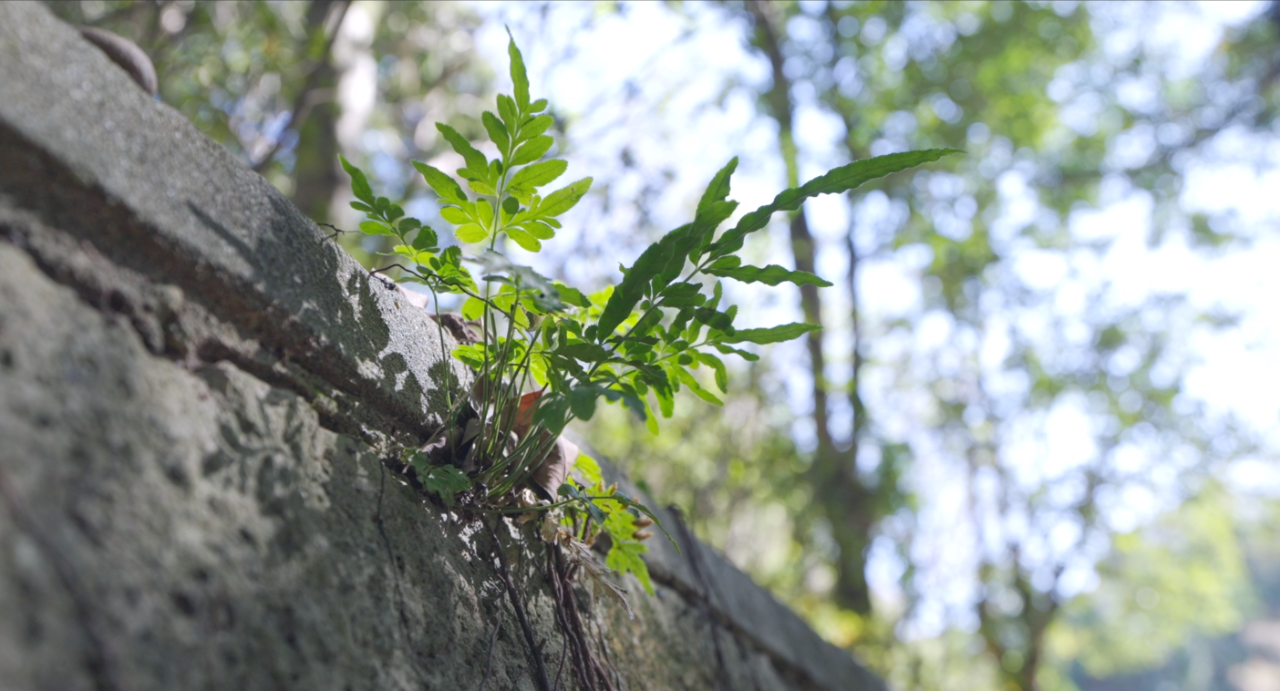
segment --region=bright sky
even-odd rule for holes
[[[706,5],[686,3],[687,19],[656,3],[630,4],[624,16],[602,16],[589,31],[581,27],[597,8],[591,3],[565,3],[544,14],[527,4],[476,3],[475,10],[490,20],[478,35],[478,47],[506,84],[506,23],[518,41],[529,66],[534,95],[554,94],[557,111],[571,115],[568,180],[591,174],[598,182],[614,180],[610,197],[625,202],[641,192],[638,176],[619,175],[618,149],[629,144],[641,170],[672,170],[667,190],[647,202],[655,224],[671,228],[686,222],[707,180],[734,154],[742,158],[732,194],[746,210],[767,202],[784,184],[771,125],[755,115],[753,89],[768,82],[767,66],[744,50],[741,25]],[[1060,256],[1027,251],[1014,268],[1029,283],[1058,288],[1058,310],[1080,310],[1086,287],[1109,283],[1109,297],[1115,305],[1138,304],[1151,294],[1186,291],[1193,305],[1242,315],[1238,328],[1212,333],[1203,330],[1186,349],[1198,362],[1188,375],[1186,393],[1218,411],[1231,411],[1280,445],[1280,299],[1280,193],[1280,140],[1258,141],[1230,132],[1217,140],[1215,153],[1234,162],[1198,159],[1188,168],[1184,210],[1233,214],[1236,228],[1255,238],[1248,248],[1211,255],[1176,238],[1153,251],[1149,246],[1152,201],[1146,192],[1105,185],[1101,209],[1074,213],[1070,227],[1078,236],[1115,239],[1101,261],[1064,262]],[[1106,53],[1118,57],[1139,49],[1167,58],[1170,77],[1190,74],[1216,46],[1224,28],[1248,21],[1262,11],[1262,2],[1185,4],[1114,4],[1094,6]],[[930,463],[926,454],[920,461],[931,477],[922,529],[937,531],[937,544],[924,543],[937,569],[938,604],[921,610],[920,633],[941,628],[947,603],[968,602],[973,585],[947,576],[970,559],[948,545],[954,512],[964,510],[954,467]],[[1088,436],[1088,419],[1068,403],[1045,418],[1042,438],[1012,442],[1043,445],[1042,466],[1025,469],[1029,481],[1074,465],[1093,450],[1077,441]],[[876,296],[867,308],[889,316],[913,311],[921,298],[912,255],[872,264],[863,272],[863,294]],[[850,209],[840,198],[828,196],[811,207],[815,235],[825,242],[842,243]],[[809,108],[798,115],[801,150],[825,151],[842,132],[823,114]],[[1241,490],[1280,492],[1280,475],[1273,460],[1239,463],[1229,476]],[[1161,506],[1155,497],[1135,491],[1115,500],[1112,521],[1116,528],[1133,528]],[[798,298],[793,294],[771,301],[754,301],[748,320],[761,324],[798,319]],[[873,550],[871,579],[881,596],[892,597],[900,565],[886,548]],[[1034,213],[1034,199],[1016,177],[1000,181],[1007,214]],[[545,270],[572,278],[597,273],[576,257],[557,256]],[[914,348],[951,337],[947,323],[924,323],[916,331]],[[822,254],[818,272],[838,282],[844,271],[842,251]],[[882,195],[870,194],[856,210],[872,221],[891,212]],[[1160,459],[1144,459],[1136,448],[1120,461],[1158,473]],[[781,233],[760,252],[786,257]],[[805,178],[830,163],[807,156]],[[1092,587],[1088,568],[1073,577],[1076,589]],[[618,229],[636,221],[624,210],[611,217]],[[642,247],[634,242],[618,242],[632,254],[615,259],[628,263]],[[801,349],[775,349],[775,357],[803,358]],[[794,387],[792,405],[806,409],[802,387]],[[1062,541],[1070,537],[1070,526],[1062,526]],[[1143,98],[1140,84],[1130,97]]]

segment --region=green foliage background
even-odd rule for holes
[[[763,350],[764,360],[729,369],[735,393],[719,410],[677,398],[668,434],[655,438],[615,407],[604,407],[581,433],[664,500],[684,507],[698,533],[807,616],[826,637],[849,648],[902,689],[993,689],[1232,688],[1230,673],[1255,657],[1238,633],[1252,623],[1280,617],[1280,568],[1272,500],[1222,480],[1237,458],[1275,459],[1256,432],[1187,398],[1184,377],[1196,358],[1188,343],[1238,323],[1238,316],[1195,306],[1183,293],[1148,294],[1138,303],[1116,300],[1110,278],[1085,280],[1127,229],[1102,237],[1079,234],[1076,216],[1133,197],[1148,205],[1150,247],[1180,242],[1203,256],[1228,256],[1264,239],[1267,228],[1244,227],[1231,211],[1209,213],[1186,206],[1187,173],[1197,161],[1275,165],[1259,158],[1275,140],[1280,46],[1274,3],[1226,30],[1205,62],[1185,67],[1145,29],[1184,5],[972,2],[665,3],[662,10],[681,29],[664,49],[676,55],[717,32],[736,31],[745,66],[713,88],[655,62],[595,107],[552,111],[562,157],[590,164],[598,184],[566,222],[588,230],[563,235],[577,247],[549,275],[602,284],[664,230],[664,216],[691,213],[700,188],[676,202],[660,191],[685,179],[710,176],[696,152],[656,152],[652,142],[694,124],[653,125],[685,101],[728,110],[745,94],[758,125],[741,142],[766,142],[743,165],[774,164],[780,186],[852,160],[907,149],[960,147],[968,154],[921,173],[893,177],[846,204],[850,228],[833,235],[815,205],[778,217],[766,238],[746,244],[746,256],[816,273],[839,287],[831,298],[800,288],[782,308],[745,292],[727,296],[761,311],[789,308],[788,319],[824,325],[802,348]],[[430,223],[441,206],[407,161],[439,161],[447,145],[429,125],[444,120],[470,142],[486,138],[478,102],[490,99],[503,63],[475,50],[486,26],[510,24],[543,85],[556,108],[555,85],[577,68],[573,53],[600,29],[644,13],[628,3],[488,5],[313,2],[303,3],[51,2],[70,22],[98,24],[135,39],[158,63],[162,99],[255,166],[316,220],[350,224],[337,153],[369,172],[372,186]],[[1086,417],[1087,457],[1067,469],[1051,468],[1045,441],[1029,442],[1064,409]],[[910,275],[917,298],[903,311],[886,311],[891,286],[873,283],[889,264]],[[1021,263],[1031,256],[1067,266],[1061,286],[1031,282]],[[816,113],[840,126],[837,139],[819,143],[804,125]],[[342,240],[362,260],[391,245],[351,236]],[[890,573],[888,589],[868,584],[868,566]],[[943,512],[938,501],[949,492],[966,498]],[[374,92],[362,102],[348,91],[362,84]]]

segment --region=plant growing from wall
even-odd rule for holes
[[[394,237],[393,255],[400,281],[424,284],[435,299],[444,293],[465,295],[460,315],[475,328],[451,354],[476,374],[470,390],[449,392],[444,426],[423,448],[406,452],[405,458],[424,488],[449,505],[459,502],[481,511],[543,515],[542,537],[560,546],[582,574],[600,576],[586,547],[601,533],[611,538],[605,564],[619,573],[633,572],[651,593],[641,529],[656,519],[647,507],[602,479],[597,464],[560,435],[571,419],[590,420],[601,400],[626,407],[658,434],[658,416],[671,417],[675,395],[683,386],[708,403],[720,405],[718,394],[702,384],[695,370],[708,368],[719,392],[727,391],[728,375],[722,356],[758,357],[740,346],[790,341],[818,327],[795,322],[766,328],[736,329],[737,305],[724,305],[721,278],[751,283],[829,286],[817,275],[776,266],[744,265],[738,254],[747,236],[766,227],[775,211],[795,211],[810,196],[851,191],[865,182],[955,153],[948,149],[898,153],[850,163],[778,195],[771,203],[741,216],[733,226],[717,234],[739,205],[728,198],[736,157],[715,175],[699,202],[692,221],[666,234],[642,253],[616,285],[589,295],[509,260],[502,252],[504,238],[533,253],[554,238],[562,217],[586,194],[593,180],[585,178],[548,192],[543,190],[567,171],[565,160],[544,157],[553,144],[546,99],[532,100],[522,56],[512,40],[509,47],[514,94],[497,96],[497,112],[483,112],[482,123],[500,155],[492,161],[453,128],[437,123],[438,130],[465,162],[455,177],[424,163],[413,163],[444,205],[440,214],[460,244],[441,249],[438,233],[385,197],[376,196],[362,171],[343,158],[341,163],[352,179],[353,208],[366,214],[361,232]]]

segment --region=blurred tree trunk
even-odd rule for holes
[[[812,384],[813,418],[817,444],[809,476],[820,512],[827,521],[840,552],[836,563],[837,577],[834,595],[839,605],[862,614],[871,613],[871,603],[865,572],[866,556],[876,519],[872,494],[858,479],[856,462],[861,421],[861,405],[855,405],[854,433],[849,450],[838,450],[830,430],[828,387],[825,374],[824,331],[820,330],[806,335]],[[772,68],[773,82],[764,104],[779,126],[780,146],[787,169],[788,187],[799,185],[797,151],[793,134],[793,113],[795,106],[791,97],[791,82],[785,74],[780,34],[784,30],[772,4],[753,1],[746,6],[755,23],[753,45],[767,56]],[[815,273],[816,245],[803,208],[792,214],[789,223],[795,269]],[[816,286],[808,285],[799,288],[806,322],[822,326],[822,299]],[[856,403],[857,368],[861,363],[855,354],[852,398]],[[857,260],[852,258],[849,280],[856,283]]]
[[[342,183],[337,166],[338,147],[336,128],[339,107],[332,97],[318,98],[318,94],[332,94],[336,83],[336,74],[327,47],[314,65],[315,72],[306,82],[305,91],[298,96],[301,107],[296,122],[290,124],[297,130],[299,139],[296,149],[295,178],[296,182],[292,201],[307,216],[319,222],[329,222],[331,202]],[[342,0],[312,0],[306,16],[309,41],[324,33],[326,21],[331,11],[344,12],[346,3]],[[332,29],[335,35],[340,27],[340,20]]]

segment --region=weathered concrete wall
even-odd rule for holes
[[[0,689],[473,689],[534,689],[529,653],[495,568],[491,541],[478,525],[425,501],[380,461],[396,444],[421,439],[439,409],[439,384],[455,365],[440,361],[437,331],[424,315],[358,266],[260,177],[244,168],[171,109],[146,98],[124,73],[37,3],[0,3]],[[635,620],[612,602],[596,602],[583,613],[624,689],[881,689],[878,682],[711,550],[685,541],[683,555],[653,539],[656,598],[632,586]],[[544,578],[545,550],[529,532],[501,531],[540,646],[553,671],[564,647]],[[577,687],[567,664],[560,688]]]

